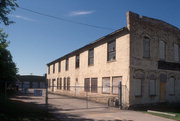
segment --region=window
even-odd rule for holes
[[[78,68],[79,68],[80,62],[80,55],[78,55],[80,54],[76,55],[76,60],[75,67]]]
[[[149,80],[149,95],[151,96],[155,96],[156,94],[156,80]]]
[[[143,42],[143,57],[146,58],[150,58],[150,39],[148,37],[144,37]]]
[[[102,92],[105,93],[110,93],[110,78],[109,77],[105,77],[103,78],[102,79]]]
[[[164,41],[160,41],[159,44],[159,57],[161,60],[165,60],[166,56],[166,43]]]
[[[92,78],[91,81],[91,92],[97,93],[97,78]]]
[[[69,68],[69,59],[68,58],[66,59],[65,70],[67,71]]]
[[[142,94],[142,80],[140,79],[134,79],[134,92],[135,96],[141,96]]]
[[[122,77],[113,77],[112,80],[112,94],[118,94],[119,90],[119,86],[122,86],[120,85],[119,85],[122,80]]]
[[[57,89],[59,89],[59,78],[57,78]]]
[[[84,81],[84,91],[86,92],[90,92],[90,79],[89,78],[85,78]]]
[[[64,90],[66,90],[67,89],[66,84],[66,78],[64,78]]]
[[[62,87],[62,78],[60,78],[59,82],[60,80],[59,84],[60,86],[59,87],[61,91]]]
[[[49,79],[48,82],[48,88],[52,87],[51,86],[51,79]]]
[[[68,77],[67,80],[67,90],[70,90],[70,77]]]
[[[55,73],[55,64],[53,64],[53,73]]]
[[[116,58],[116,43],[114,39],[113,41],[109,42],[108,44],[108,48],[107,52],[108,50],[107,56],[107,60],[110,61],[117,59]]]
[[[50,74],[50,66],[48,66],[48,74]]]
[[[92,50],[91,48],[88,52],[88,65],[93,65],[94,63],[94,47]]]
[[[177,63],[178,62],[180,61],[180,45],[176,44],[174,44],[174,59]]]
[[[58,62],[58,72],[61,72],[61,62],[62,61]]]
[[[175,93],[175,78],[174,77],[170,77],[169,80],[169,85],[168,83],[169,89],[168,87],[169,91],[169,95],[174,95]]]

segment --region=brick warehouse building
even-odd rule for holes
[[[118,86],[120,83],[120,92],[121,104],[123,107],[127,107],[139,104],[147,104],[163,102],[176,102],[180,101],[180,29],[163,21],[139,15],[132,12],[127,12],[127,26],[111,33],[85,46],[70,53],[47,64],[48,67],[47,72],[47,78],[49,86],[49,91],[56,93],[73,96],[84,97],[87,91],[89,96],[103,97],[105,98],[93,98],[93,100],[106,103],[109,97],[118,97]]]

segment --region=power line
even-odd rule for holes
[[[114,29],[106,27],[98,26],[84,23],[80,22],[67,19],[60,17],[55,16],[48,14],[39,12],[29,9],[21,7],[19,7],[20,9],[33,13],[43,16],[51,18],[58,20],[63,21],[70,23],[77,24],[85,26],[87,26],[99,29],[110,30],[114,30]]]

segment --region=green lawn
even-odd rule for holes
[[[165,103],[161,104],[153,105],[149,106],[145,106],[136,108],[133,109],[137,111],[142,111],[146,113],[154,115],[163,117],[173,119],[179,121],[180,121],[180,103],[172,104],[168,103]],[[167,113],[176,114],[175,118],[174,116],[170,116],[162,114],[152,113],[146,111],[149,110],[164,112]]]
[[[41,107],[41,108],[35,104],[31,103],[26,103],[18,101],[14,101],[7,99],[9,98],[5,99],[1,94],[0,96],[0,121],[58,121],[51,115],[53,114],[49,114],[46,108]]]
[[[176,120],[179,121],[180,121],[180,113],[168,112],[166,113],[176,114],[176,117],[166,115],[162,114],[159,114],[147,112],[148,113],[154,115],[163,117]]]

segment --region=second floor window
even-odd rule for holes
[[[150,39],[148,37],[144,37],[143,42],[143,57],[146,58],[150,58]]]
[[[165,60],[166,56],[166,43],[164,41],[160,41],[159,44],[159,59],[161,60]]]
[[[180,45],[176,44],[174,44],[174,59],[176,62],[180,62]]]
[[[48,66],[48,74],[50,74],[50,66]]]
[[[61,62],[58,62],[58,72],[61,72]]]
[[[78,68],[79,68],[80,62],[80,55],[78,55],[80,54],[76,55],[76,60],[75,67]]]
[[[55,73],[55,64],[53,64],[53,73]]]
[[[94,49],[90,49],[88,52],[88,65],[93,65],[94,63]]]
[[[69,68],[69,59],[68,58],[66,59],[65,70],[67,71]]]
[[[114,39],[112,42],[111,40],[108,44],[108,45],[107,52],[108,50],[107,55],[107,61],[111,61],[116,59],[116,42]]]

